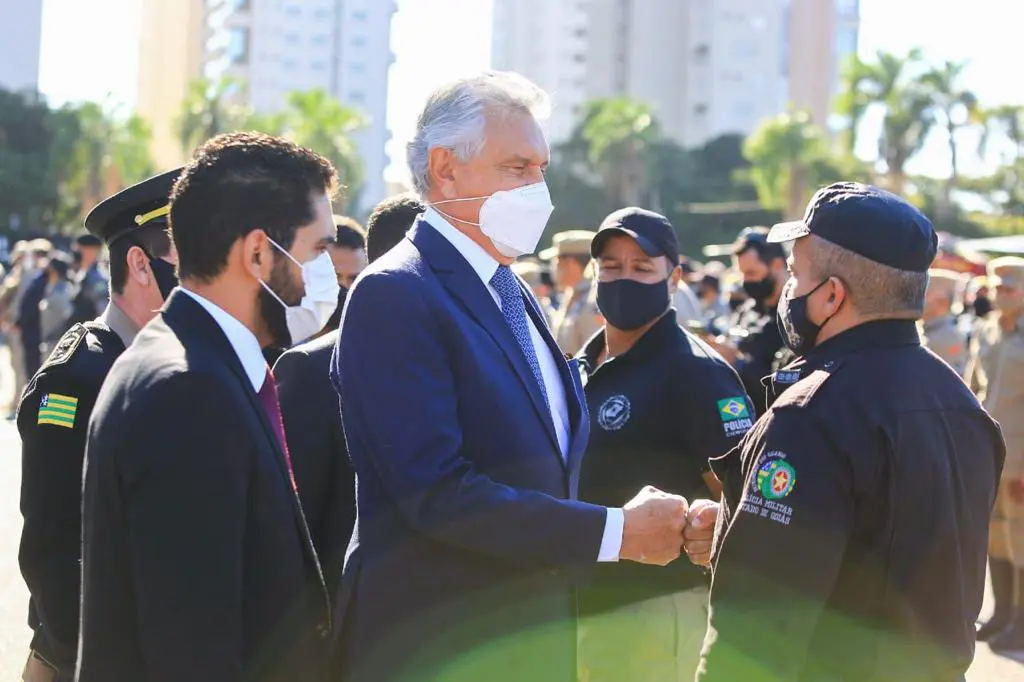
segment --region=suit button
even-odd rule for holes
[[[330,633],[330,629],[328,625],[322,623],[317,625],[316,629],[318,636],[324,639],[328,638]]]

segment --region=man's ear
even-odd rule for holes
[[[669,288],[670,294],[675,294],[679,287],[682,276],[682,269],[678,266],[674,266],[671,271],[668,278],[669,282]]]
[[[457,198],[455,187],[455,168],[456,160],[452,150],[442,147],[436,147],[430,150],[428,157],[428,175],[431,186],[435,188],[447,199]]]
[[[238,241],[229,253],[229,258],[239,258],[244,269],[254,278],[260,281],[269,281],[272,267],[272,249],[274,248],[266,234],[263,230],[252,230]]]
[[[152,275],[149,266],[149,260],[143,249],[137,246],[132,246],[126,254],[127,274],[129,278],[133,279],[139,284],[143,286],[148,286],[152,281]]]

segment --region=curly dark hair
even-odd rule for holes
[[[282,138],[253,132],[236,132],[213,137],[198,149],[175,183],[170,198],[170,231],[178,253],[180,278],[208,281],[218,276],[226,266],[228,254],[235,242],[259,228],[285,249],[290,249],[298,228],[311,222],[315,215],[315,197],[320,194],[334,195],[338,186],[337,174],[331,163],[322,156]]]

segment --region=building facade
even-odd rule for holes
[[[284,109],[289,92],[322,89],[366,116],[369,125],[352,136],[364,166],[364,179],[359,197],[349,197],[351,207],[364,211],[385,196],[384,170],[388,162],[385,148],[390,136],[386,122],[388,71],[394,58],[390,48],[390,21],[397,8],[395,0],[146,0],[147,4],[160,5],[166,13],[171,11],[167,6],[198,2],[202,12],[198,27],[190,24],[191,46],[200,56],[196,66],[190,55],[176,57],[174,69],[181,69],[189,78],[204,77],[214,81],[230,76],[241,84],[235,97],[258,113],[271,114]],[[149,60],[155,72],[166,67],[165,60],[154,57]],[[181,95],[175,94],[179,102],[171,118],[179,116]],[[140,73],[148,67],[140,63]]]
[[[0,0],[0,44],[2,52],[0,56],[0,87],[12,91],[38,91],[42,24],[42,0]]]
[[[206,0],[145,0],[142,5],[137,99],[136,112],[148,121],[152,134],[151,150],[158,169],[169,169],[183,162],[190,152],[184,148],[177,129],[177,122],[190,84],[202,75],[204,55],[205,15]]]
[[[553,142],[567,139],[579,117],[582,106],[589,99],[624,96],[649,103],[658,118],[666,135],[686,147],[698,146],[725,133],[750,133],[762,119],[782,111],[791,103],[810,109],[824,126],[845,56],[856,50],[858,0],[495,0],[492,58],[494,68],[520,71],[553,94],[553,116],[548,128]]]

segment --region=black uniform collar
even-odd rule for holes
[[[920,345],[920,337],[915,320],[895,320],[890,319],[865,322],[839,334],[814,347],[807,355],[808,361],[812,362],[825,357],[841,355],[871,347],[910,345]]]
[[[648,329],[643,335],[628,351],[616,357],[615,362],[621,362],[629,359],[641,360],[651,356],[666,347],[670,346],[678,331],[675,308],[670,307],[657,322]],[[603,326],[585,345],[580,356],[591,372],[599,366],[598,360],[601,354],[605,349],[606,340]]]

